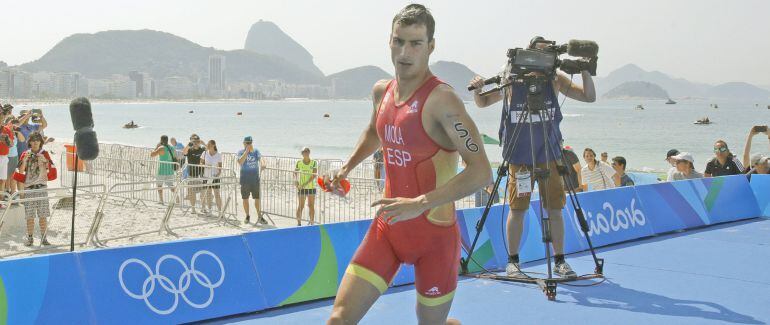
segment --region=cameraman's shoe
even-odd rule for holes
[[[257,222],[260,224],[267,225],[268,223],[266,219],[265,219],[261,216],[259,217]]]
[[[33,236],[28,236],[28,237],[25,243],[23,244],[28,247],[33,245],[34,239],[33,241]]]
[[[559,276],[565,278],[573,278],[577,277],[577,275],[566,261],[560,263],[556,263],[554,270],[554,273]]]
[[[48,242],[46,237],[43,237],[41,240],[41,245],[44,246],[49,246],[52,245]]]
[[[506,275],[513,278],[522,279],[529,277],[521,271],[519,265],[519,263],[513,263],[509,262],[506,267]]]

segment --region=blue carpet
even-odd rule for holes
[[[600,249],[598,255],[606,259],[605,270],[607,281],[597,286],[583,287],[559,285],[556,302],[549,302],[537,286],[469,278],[461,278],[450,315],[466,324],[715,324],[723,323],[762,324],[770,321],[770,233],[770,219],[756,219],[710,227],[693,231],[677,233]],[[323,324],[330,313],[333,300],[329,299],[265,312],[217,320],[209,323],[216,324]],[[361,324],[416,324],[414,312],[415,296],[412,285],[390,289],[372,308]],[[584,253],[567,257],[577,273],[590,273],[593,269],[592,258]],[[527,271],[544,272],[545,264],[525,265]]]

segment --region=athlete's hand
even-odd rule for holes
[[[380,207],[375,215],[381,218],[389,224],[394,224],[398,222],[413,219],[421,215],[427,208],[424,202],[424,196],[421,195],[415,198],[404,198],[400,197],[396,198],[384,198],[376,201],[371,205],[374,207],[379,205]]]
[[[331,192],[336,194],[339,195],[339,193],[345,193],[343,188],[340,183],[340,181],[347,178],[347,173],[344,169],[344,168],[332,173],[331,177],[331,181],[327,188],[329,188]]]

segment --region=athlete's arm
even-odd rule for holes
[[[584,102],[594,102],[596,99],[595,87],[590,73],[586,71],[581,71],[582,85],[577,84],[573,82],[563,73],[559,72],[557,76],[556,84],[560,92],[566,96],[573,99]]]
[[[430,119],[428,123],[432,123],[435,127],[428,129],[429,136],[444,147],[456,149],[467,165],[465,169],[446,183],[432,191],[414,198],[387,198],[376,201],[373,205],[382,205],[377,214],[391,223],[411,219],[416,217],[426,210],[460,199],[476,192],[488,184],[491,177],[491,168],[484,149],[481,137],[475,124],[466,111],[463,103],[450,87],[442,85],[437,87],[426,102],[424,116]]]
[[[489,106],[502,100],[502,94],[499,92],[494,92],[487,94],[483,96],[480,95],[482,91],[484,78],[480,76],[476,76],[470,81],[470,85],[472,85],[477,88],[474,91],[474,101],[479,108],[484,108]]]
[[[389,80],[380,80],[374,85],[372,93],[373,103],[373,109],[370,122],[364,130],[361,135],[352,154],[345,163],[332,181],[332,188],[339,188],[339,180],[346,178],[350,171],[351,171],[365,159],[375,153],[381,147],[381,143],[378,136],[376,128],[376,123],[377,111],[388,84]]]

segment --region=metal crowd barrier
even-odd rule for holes
[[[164,184],[159,188],[164,191],[169,190],[171,195],[165,204],[156,204],[152,206],[146,206],[146,211],[142,211],[143,220],[137,229],[125,230],[129,226],[138,226],[134,224],[116,224],[120,231],[126,234],[108,237],[100,237],[100,233],[111,232],[102,228],[111,224],[109,219],[117,217],[108,217],[111,211],[106,209],[107,201],[112,200],[119,200],[125,194],[135,191],[137,187],[144,191],[155,191],[159,190],[154,181],[115,184],[108,189],[99,204],[96,217],[91,225],[85,243],[104,248],[106,242],[152,234],[178,236],[173,230],[218,223],[223,226],[231,226],[240,230],[239,223],[233,214],[227,213],[228,207],[235,204],[233,197],[229,195],[223,196],[222,208],[217,211],[216,215],[199,215],[190,213],[190,209],[175,209],[179,200],[183,201],[179,194],[208,189],[211,185],[203,182],[200,178],[184,179],[172,186]],[[232,188],[238,184],[237,179],[233,177],[222,177],[219,184],[221,188]],[[123,205],[113,205],[120,209]],[[176,224],[172,225],[172,219]]]
[[[3,201],[4,207],[0,216],[0,249],[13,252],[0,254],[0,258],[42,251],[60,251],[70,247],[72,200],[72,188],[45,188],[45,189],[27,190],[15,193]],[[24,218],[22,228],[26,228],[26,213],[24,205],[44,201],[50,213],[47,219],[47,231],[39,236],[35,236],[38,244],[41,237],[47,238],[51,244],[50,246],[34,246],[30,249],[21,245],[26,239],[26,230],[15,233],[3,232],[11,217]],[[106,186],[100,185],[85,185],[78,188],[76,216],[77,224],[88,223],[97,218],[98,210],[93,202],[101,200],[106,191]],[[75,243],[80,246],[86,245],[88,232],[79,231],[80,227],[75,227]],[[35,218],[35,233],[39,233],[39,219]],[[29,194],[46,194],[41,197],[24,197]],[[13,244],[17,244],[15,248]]]
[[[345,221],[368,219],[372,217],[376,209],[371,207],[372,203],[380,197],[382,192],[379,180],[351,177],[347,179],[351,182],[351,191],[344,197],[321,191],[316,185],[315,206],[315,215],[314,222],[319,223],[329,223]],[[300,173],[290,170],[283,170],[271,168],[264,168],[261,173],[260,183],[262,211],[266,214],[279,217],[295,219],[298,205],[298,190],[295,182]],[[305,225],[310,222],[308,207],[306,201],[301,219]]]
[[[345,198],[319,192],[316,196],[316,222],[324,223],[371,218],[375,210],[367,207],[382,195],[384,180],[375,178],[375,170],[382,167],[380,163],[367,159],[351,172],[349,179],[353,185],[351,193]],[[266,167],[261,171],[261,203],[263,214],[295,219],[297,204],[297,191],[293,184],[296,164],[300,157],[266,156],[262,157],[261,164]],[[158,162],[145,160],[152,149],[113,144],[99,144],[105,157],[100,159],[107,159],[114,165],[126,158],[142,158],[134,161],[143,161],[130,167],[108,169],[97,163],[91,169],[96,170],[106,169],[115,175],[123,175],[118,172],[127,170],[131,173],[142,175],[138,178],[128,178],[132,181],[147,180],[153,179]],[[239,177],[240,167],[237,162],[238,156],[233,153],[222,153],[223,159],[222,173],[226,176]],[[485,204],[487,196],[480,192],[456,201],[455,205],[457,209],[481,206]],[[330,174],[342,167],[344,161],[337,159],[315,159],[318,163],[318,174],[323,175]],[[131,194],[135,204],[139,204],[144,200],[157,201],[158,197],[150,192],[143,195]],[[182,166],[179,175],[186,175],[185,170],[192,168],[205,168],[201,165],[186,165]],[[237,216],[239,209],[238,204],[233,204],[228,212]],[[306,206],[301,219],[305,222],[310,222]],[[233,189],[232,197],[239,198],[237,184]]]

